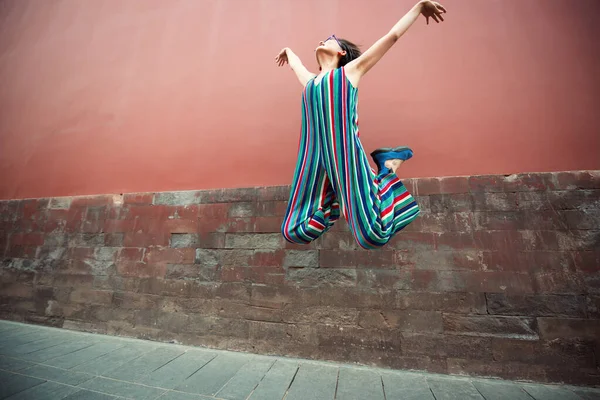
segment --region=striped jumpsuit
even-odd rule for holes
[[[287,241],[304,245],[316,239],[330,228],[339,217],[341,210],[357,242],[362,248],[371,249],[383,246],[396,234],[416,218],[420,211],[414,199],[396,175],[390,170],[384,168],[377,176],[370,166],[359,138],[357,106],[357,89],[349,82],[343,67],[327,72],[319,83],[313,79],[307,83],[302,96],[302,130],[299,144],[298,157],[287,210],[282,226],[282,234]]]

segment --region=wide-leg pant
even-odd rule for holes
[[[306,244],[316,239],[330,228],[339,217],[341,209],[358,244],[363,248],[371,249],[383,246],[398,232],[404,228],[417,217],[420,212],[418,205],[402,183],[392,171],[386,169],[377,176],[370,166],[357,132],[321,132],[308,129],[300,138],[298,157],[287,210],[282,226],[282,233],[286,240],[293,243]]]

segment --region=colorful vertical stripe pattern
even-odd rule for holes
[[[302,130],[299,144],[298,157],[287,210],[282,226],[282,234],[288,242],[303,244],[310,243],[329,229],[339,217],[341,209],[358,244],[363,248],[370,249],[381,247],[417,217],[420,211],[414,199],[394,173],[386,169],[377,176],[370,166],[359,138],[357,104],[358,90],[349,82],[343,67],[326,73],[320,82],[310,81],[304,89],[302,99]]]

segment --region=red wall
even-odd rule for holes
[[[314,46],[332,32],[367,46],[384,34],[412,5],[414,0],[309,0],[66,1],[4,0],[0,5],[0,198],[12,198],[140,191],[156,191],[289,184],[294,168],[300,124],[300,87],[289,68],[276,68],[273,57],[284,45],[292,48],[315,71]],[[405,176],[415,177],[600,168],[600,49],[598,45],[600,2],[596,0],[459,0],[446,0],[449,11],[445,24],[428,26],[421,19],[360,85],[361,136],[367,152],[379,146],[412,145],[416,157],[403,167]]]

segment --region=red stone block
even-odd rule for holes
[[[128,206],[127,207],[128,211],[125,218],[129,219],[150,220],[148,219],[166,220],[169,216],[173,216],[177,208],[173,206],[159,205],[137,205],[133,204]]]
[[[85,207],[71,207],[68,211],[66,222],[65,231],[71,233],[80,232],[81,227],[85,213]]]
[[[73,197],[71,203],[71,208],[75,207],[75,208],[79,207],[96,206],[111,205],[114,201],[114,195],[97,195],[95,196],[91,196]]]
[[[544,317],[537,318],[539,332],[541,338],[548,340],[560,338],[568,339],[585,338],[596,340],[600,337],[600,320],[596,319],[561,318]]]
[[[582,189],[600,189],[600,171],[574,171],[572,172],[561,172],[555,173],[557,184],[557,189],[567,190]]]
[[[526,249],[526,245],[518,231],[513,231],[507,230],[505,231],[478,231],[474,232],[474,236],[476,247],[483,250],[494,250],[512,252]]]
[[[407,232],[403,231],[396,235],[390,240],[386,246],[390,248],[402,250],[409,250],[422,251],[433,250],[435,247],[435,237],[433,233],[425,232]]]
[[[445,177],[439,178],[440,189],[439,193],[445,194],[464,193],[469,193],[469,181],[467,176],[460,176],[458,177]],[[419,195],[423,194],[419,189]]]
[[[284,201],[288,200],[290,194],[291,188],[289,185],[284,186],[262,187],[257,188],[256,197],[259,202],[276,201]]]
[[[64,232],[67,222],[69,211],[65,209],[50,209],[47,211],[47,215],[43,231],[46,232]]]
[[[118,262],[117,265],[117,271],[121,276],[125,277],[148,278],[164,278],[166,271],[166,264],[163,263],[159,264],[149,264],[142,262]]]
[[[421,196],[434,194],[438,194],[442,193],[441,187],[441,183],[439,178],[419,178],[416,182],[416,191],[414,194]]]
[[[254,223],[253,232],[262,233],[277,233],[281,231],[281,226],[283,221],[282,217],[276,216],[278,217],[258,217],[254,219]]]
[[[405,186],[408,192],[414,195],[418,195],[417,190],[418,181],[419,179],[412,178],[408,178],[406,179],[402,179],[401,181],[404,186]]]
[[[172,233],[194,233],[198,231],[198,219],[171,219],[164,222],[163,228],[165,232]]]
[[[433,233],[436,247],[435,248],[439,250],[456,249],[468,249],[475,248],[475,243],[474,234],[471,232],[443,232],[439,233]]]
[[[589,209],[584,211],[576,210],[571,210],[563,211],[562,215],[566,224],[566,228],[576,230],[591,230],[600,228],[600,207],[595,209]],[[556,215],[556,212],[552,212]]]
[[[596,273],[600,273],[600,248],[595,250],[587,251],[577,251],[572,253],[577,270],[587,273],[593,274]]]
[[[41,233],[15,233],[10,236],[10,242],[11,246],[40,246],[44,244],[44,235]]]
[[[246,280],[247,268],[245,267],[223,266],[221,270],[221,281],[226,282],[242,282]]]
[[[104,232],[109,233],[120,233],[133,232],[134,228],[135,222],[134,220],[116,220],[110,219],[105,221],[104,226]]]
[[[180,264],[189,264],[194,263],[195,257],[195,249],[189,248],[154,248],[147,250],[144,256],[144,261],[149,264],[163,263]]]
[[[15,258],[24,258],[33,259],[36,255],[37,248],[38,247],[34,246],[10,245],[6,250],[5,255],[6,257]]]
[[[124,246],[129,247],[136,247],[159,246],[168,246],[169,242],[170,235],[165,233],[150,234],[146,233],[125,233],[123,243]]]
[[[258,249],[260,250],[255,250],[252,256],[251,265],[255,266],[270,267],[277,266],[281,267],[283,265],[286,252],[282,249],[275,250],[271,249],[266,249],[262,250]]]
[[[199,206],[195,204],[190,205],[182,206],[177,206],[173,216],[180,219],[193,220],[197,219],[199,215]]]
[[[77,260],[81,260],[90,259],[94,257],[94,251],[95,249],[91,247],[80,248],[76,247],[77,248],[70,248],[68,254],[68,258],[70,259]]]
[[[216,203],[212,204],[202,204],[198,205],[198,218],[200,219],[200,223],[202,223],[204,219],[209,219],[224,220],[228,218],[230,206],[232,206],[228,203]]]
[[[351,250],[320,250],[319,255],[319,266],[323,268],[350,268],[361,267],[377,269],[391,268],[395,268],[401,260],[396,257],[396,252],[387,250],[381,250],[374,251],[369,251],[361,250],[357,251]]]
[[[468,178],[470,193],[480,192],[504,192],[504,177],[496,175],[482,175],[480,176],[472,176]]]
[[[586,283],[583,275],[575,272],[563,271],[555,271],[553,272],[539,272],[532,274],[535,292],[540,293],[571,294],[575,294],[584,293],[586,290]]]
[[[126,248],[128,247],[120,249],[117,260],[120,262],[123,261],[129,261],[133,262],[137,261],[141,261],[144,254],[144,249],[140,248]]]
[[[527,174],[516,174],[504,177],[504,190],[508,192],[537,191],[541,191],[554,190],[556,187],[554,176],[552,173],[529,173]]]
[[[474,197],[471,193],[460,193],[458,194],[441,194],[429,196],[430,210],[433,213],[439,213],[474,211],[475,208]]]
[[[154,198],[154,193],[128,193],[123,196],[123,204],[151,205]]]
[[[284,285],[286,282],[285,274],[284,273],[278,274],[280,273],[269,273],[265,275],[265,278],[263,283],[267,285]]]

